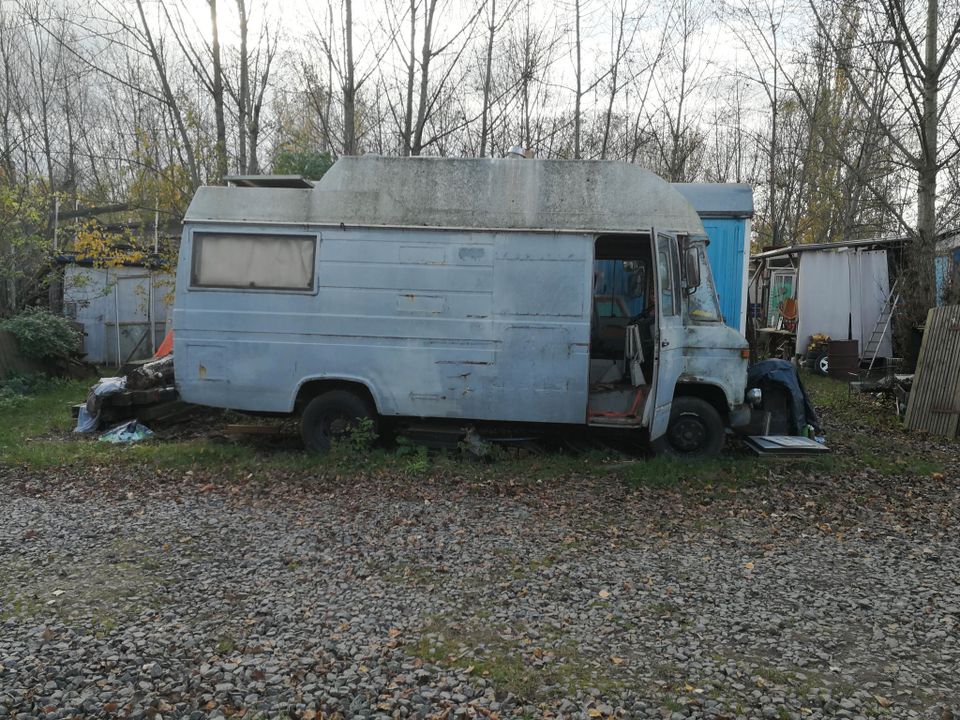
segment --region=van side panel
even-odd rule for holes
[[[189,402],[245,410],[291,412],[300,386],[308,380],[323,378],[355,380],[368,386],[382,415],[573,423],[583,423],[587,404],[592,237],[587,235],[353,228],[311,228],[319,237],[314,293],[303,293],[189,288],[192,234],[195,230],[241,232],[299,232],[261,226],[187,225],[182,242],[174,319],[176,376],[182,397]]]

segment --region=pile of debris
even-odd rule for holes
[[[900,419],[905,415],[914,378],[914,374],[901,374],[892,372],[892,368],[885,370],[885,375],[872,377],[868,374],[864,379],[850,382],[850,390],[872,394],[879,400],[890,398],[893,403],[896,416]]]
[[[89,391],[85,402],[72,407],[73,415],[77,420],[76,433],[94,433],[104,425],[111,426],[133,420],[157,426],[172,424],[184,419],[194,411],[195,407],[180,400],[174,382],[174,363],[172,353],[163,357],[134,365],[124,376],[101,378]]]

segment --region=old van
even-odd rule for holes
[[[357,418],[447,419],[463,425],[485,421],[617,427],[645,431],[657,450],[680,456],[710,456],[722,449],[725,428],[745,424],[751,414],[744,398],[748,355],[746,339],[723,323],[705,249],[705,230],[694,208],[667,182],[636,166],[618,162],[491,159],[392,158],[342,157],[315,186],[302,180],[267,176],[235,179],[230,187],[200,187],[186,214],[178,266],[174,320],[176,382],[188,402],[247,411],[299,414],[305,446],[321,452]]]

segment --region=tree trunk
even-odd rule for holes
[[[409,52],[407,66],[407,75],[403,135],[403,143],[402,154],[408,157],[411,153],[413,130],[413,100],[416,58],[415,54],[416,32],[416,14],[417,0],[410,0],[410,27]]]
[[[345,74],[343,86],[343,122],[344,126],[343,145],[343,155],[357,155],[355,104],[356,93],[355,78],[355,69],[353,47],[352,0],[344,0],[345,20],[344,32],[346,49],[345,68]]]
[[[922,324],[925,320],[928,309],[936,305],[935,261],[936,249],[936,202],[938,166],[937,147],[938,128],[937,123],[939,73],[937,52],[938,32],[938,0],[928,0],[927,9],[924,61],[921,66],[920,147],[917,159],[918,193],[917,231],[905,253],[904,284],[904,316],[899,328],[899,335],[908,365],[917,359],[912,356],[910,339],[912,328]]]
[[[934,259],[936,247],[936,205],[938,162],[938,126],[937,122],[939,73],[937,52],[938,32],[938,0],[928,0],[922,94],[921,164],[918,175],[918,247],[913,259],[918,271],[916,299],[930,308],[935,305]]]
[[[574,128],[574,159],[580,160],[582,156],[581,143],[581,120],[582,86],[581,29],[581,0],[575,0],[575,87]]]
[[[240,51],[239,64],[239,87],[237,95],[238,133],[238,166],[241,173],[251,173],[247,160],[247,128],[250,103],[248,40],[248,26],[249,20],[246,5],[246,0],[236,0],[239,19]]]
[[[625,6],[621,6],[621,11],[618,20],[617,38],[611,68],[610,93],[604,119],[604,127],[600,156],[604,161],[607,157],[614,104],[619,88],[618,84],[620,64],[623,51],[624,34],[627,10]]]
[[[490,101],[492,72],[492,57],[494,45],[496,26],[496,0],[491,0],[491,6],[488,39],[485,60],[485,67],[481,122],[481,138],[479,156],[485,158],[487,149],[487,137],[489,130]]]
[[[224,93],[221,52],[217,19],[217,0],[208,0],[211,23],[211,50],[213,62],[212,92],[214,105],[216,132],[215,159],[216,165],[214,183],[221,184],[228,171],[227,165],[226,134],[224,111]]]
[[[777,173],[778,113],[778,77],[779,59],[777,49],[777,29],[771,22],[772,39],[774,60],[773,69],[773,83],[771,89],[771,128],[769,158],[769,204],[771,235],[771,247],[778,247],[780,243],[780,234],[778,226],[778,221],[776,187]]]
[[[423,145],[423,136],[427,115],[427,109],[429,85],[429,68],[433,52],[431,46],[433,23],[436,8],[437,0],[428,0],[425,16],[424,35],[421,53],[421,70],[418,107],[416,123],[414,129],[414,134],[410,152],[415,156],[421,153]]]

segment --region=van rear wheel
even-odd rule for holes
[[[653,450],[658,454],[681,459],[706,459],[718,456],[723,448],[725,437],[724,423],[718,411],[707,401],[694,397],[675,397],[672,403],[671,415],[666,434],[651,443]]]
[[[375,438],[378,424],[376,413],[366,400],[347,390],[333,390],[321,394],[312,399],[304,409],[301,419],[301,435],[305,446],[310,452],[321,454],[329,451],[333,443],[347,438],[351,432],[364,432]]]

